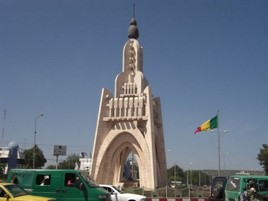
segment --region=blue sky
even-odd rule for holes
[[[268,117],[268,54],[268,0],[167,0],[146,1],[136,0],[136,17],[140,33],[139,42],[144,48],[144,73],[153,90],[154,96],[161,98],[165,137],[166,153],[169,167],[175,163],[186,169],[218,169],[217,144],[217,134],[209,132],[204,132],[194,135],[195,128],[208,119],[214,117],[220,110],[220,132],[228,128],[228,132],[221,135],[222,162],[222,169],[262,170],[256,158],[262,145],[267,143]],[[33,145],[35,117],[44,112],[37,122],[37,144],[43,151],[49,163],[55,163],[55,158],[52,154],[54,145],[67,145],[67,154],[92,151],[101,89],[106,88],[113,92],[115,76],[122,70],[122,49],[127,39],[127,32],[132,14],[133,1],[121,0],[114,1],[94,0],[0,0],[0,108],[1,112],[0,127],[6,129],[0,145],[7,146],[10,141],[16,141],[21,148],[31,148]],[[7,109],[6,120],[4,116],[4,109]]]

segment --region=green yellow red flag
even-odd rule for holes
[[[195,130],[194,134],[198,133],[199,132],[204,131],[211,130],[215,128],[218,128],[218,115],[216,115],[216,116],[208,120],[202,124]]]

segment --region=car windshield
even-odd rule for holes
[[[28,194],[27,192],[20,187],[16,185],[11,184],[9,185],[5,185],[6,188],[9,192],[11,194],[15,197],[26,195]]]
[[[98,187],[99,186],[96,182],[88,173],[84,172],[80,172],[80,174],[83,178],[89,185],[91,187]]]
[[[114,186],[112,187],[117,190],[120,194],[123,194],[124,192],[118,188]]]

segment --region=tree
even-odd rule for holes
[[[56,169],[56,166],[54,165],[49,165],[45,168],[50,169]]]
[[[179,181],[183,182],[184,181],[185,175],[182,169],[183,168],[181,168],[177,165],[175,163],[175,165],[168,169],[167,172],[168,181],[170,182],[173,181]]]
[[[78,165],[79,163],[79,155],[77,154],[73,154],[75,153],[68,155],[66,159],[62,162],[59,163],[59,167],[62,169],[75,169],[76,162]]]
[[[263,168],[267,176],[268,174],[268,144],[263,144],[262,146],[264,147],[260,149],[260,153],[257,155],[257,159],[258,159],[260,164]]]
[[[37,169],[43,167],[47,161],[45,157],[44,156],[43,152],[36,144],[35,147],[35,166]],[[33,156],[34,148],[30,148],[32,149],[28,149],[24,151],[25,161],[26,168],[32,168],[33,166]]]

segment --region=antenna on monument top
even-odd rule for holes
[[[133,3],[133,18],[135,18],[135,3]]]
[[[139,36],[139,32],[137,26],[137,22],[135,18],[135,3],[133,3],[133,17],[132,17],[128,31],[128,38],[132,38],[137,39]]]

